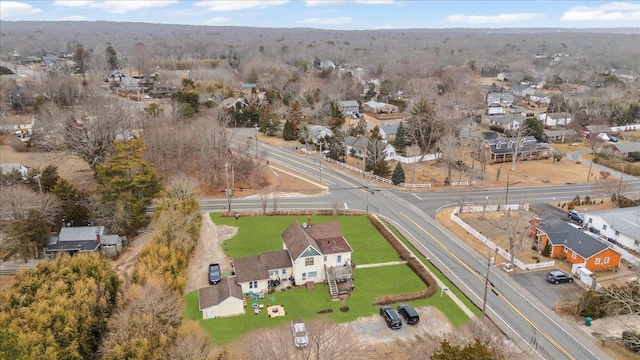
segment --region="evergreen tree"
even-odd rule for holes
[[[390,170],[385,160],[387,154],[385,150],[387,143],[382,138],[379,126],[376,125],[372,131],[371,135],[368,139],[367,143],[365,168],[367,171],[371,171],[378,176],[386,177],[390,174]]]
[[[16,275],[16,281],[5,292],[0,294],[0,328],[17,335],[17,344],[4,344],[5,335],[0,333],[0,358],[16,359],[14,357],[3,357],[8,345],[21,351],[26,359],[92,359],[106,330],[107,321],[116,307],[119,287],[121,283],[117,274],[113,269],[109,261],[96,254],[81,253],[73,256],[62,256],[40,262],[36,268],[23,271]]]
[[[430,358],[432,360],[456,360],[460,359],[485,360],[493,360],[496,352],[490,348],[488,343],[476,338],[473,342],[462,346],[453,345],[446,340],[446,339],[441,342],[440,348],[433,353]]]
[[[260,120],[259,124],[261,132],[268,136],[274,136],[280,129],[280,124],[275,113],[272,106],[266,103],[260,110]]]
[[[297,138],[296,137],[293,125],[291,121],[287,120],[286,121],[283,128],[283,139],[288,141],[290,140],[294,140]]]
[[[365,135],[367,131],[367,123],[365,119],[364,121],[364,117],[361,117],[359,120],[357,125],[355,129],[355,133],[351,136],[360,135]]]
[[[544,129],[542,123],[538,118],[534,117],[528,117],[523,124],[525,128],[524,130],[524,134],[534,136],[538,142],[543,142]]]
[[[103,164],[96,167],[95,177],[98,184],[97,192],[104,206],[109,207],[113,214],[120,213],[115,219],[121,219],[115,225],[117,229],[127,229],[135,231],[141,227],[144,221],[147,207],[151,205],[152,200],[161,189],[160,180],[152,164],[145,162],[142,156],[145,149],[143,139],[135,139],[127,143],[121,142],[114,143],[117,152]]]
[[[108,46],[105,51],[105,53],[108,65],[109,65],[111,70],[114,70],[119,68],[119,63],[116,51],[115,50],[112,45],[108,45]]]
[[[83,75],[83,85],[86,85],[86,70],[87,70],[86,66],[88,62],[91,53],[87,50],[85,50],[82,44],[77,44],[75,51],[73,55],[73,60],[76,66],[76,72]]]
[[[400,162],[398,162],[395,168],[391,179],[393,184],[396,185],[400,184],[405,182],[405,176],[404,171]]]
[[[288,119],[291,123],[294,139],[297,137],[298,127],[302,124],[303,118],[301,106],[298,101],[294,101],[289,108],[288,115]]]
[[[394,147],[401,153],[404,153],[406,148],[410,143],[409,135],[406,128],[405,127],[402,122],[401,122],[398,127],[393,143]]]

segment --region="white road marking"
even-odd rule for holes
[[[347,211],[349,209],[346,202],[344,203],[344,207]]]
[[[414,193],[411,194],[416,197],[418,200],[422,200],[422,198],[421,198],[417,195]]]

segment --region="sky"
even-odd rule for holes
[[[0,1],[0,19],[12,21],[23,20],[48,21],[106,21],[201,25],[240,26],[279,28],[305,27],[322,29],[353,30],[426,28],[585,28],[640,27],[640,0],[622,2],[582,1],[448,1],[354,0],[347,1],[333,0],[241,0],[231,1],[213,0],[209,1],[119,0],[114,1],[94,0],[18,1]]]

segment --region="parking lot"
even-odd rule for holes
[[[584,290],[574,282],[572,283],[566,283],[554,284],[547,282],[546,277],[548,272],[555,269],[547,269],[542,271],[538,271],[512,275],[513,279],[517,281],[520,285],[524,286],[527,290],[550,308],[553,309],[556,303],[562,300],[570,297],[575,299],[582,294]]]

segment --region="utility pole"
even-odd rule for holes
[[[255,139],[256,159],[258,156],[258,135],[259,125],[258,123],[254,123],[254,126],[256,130]]]
[[[486,304],[488,289],[489,283],[489,279],[491,264],[491,257],[493,250],[489,249],[489,257],[487,261],[487,270],[485,278],[485,285],[483,298],[482,313],[482,318],[486,317],[485,316],[486,310]]]
[[[226,187],[225,193],[227,197],[228,203],[228,208],[229,214],[231,211],[231,201],[232,191],[230,187],[229,186],[229,175],[228,170],[229,164],[230,163],[226,162],[224,167],[225,167]]]
[[[363,178],[366,178],[366,146],[365,147],[363,153]]]
[[[323,145],[321,141],[320,143],[320,157],[318,161],[319,165],[319,182],[322,183],[322,164],[321,162],[323,157],[322,146]]]

